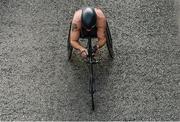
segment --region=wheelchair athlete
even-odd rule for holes
[[[98,40],[95,46],[93,46],[93,50],[94,54],[96,54],[100,48],[104,46],[106,42],[106,18],[102,11],[99,8],[94,8],[88,7],[81,9],[80,9],[75,12],[72,22],[72,26],[70,36],[70,42],[73,48],[77,49],[79,52],[82,58],[87,58],[88,53],[87,49],[80,44],[79,39],[81,37],[97,37],[98,39]]]

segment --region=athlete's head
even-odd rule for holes
[[[93,27],[94,28],[96,25],[96,15],[95,10],[89,7],[85,7],[87,8],[83,8],[82,11],[81,19],[82,23],[82,27],[88,31],[91,31]]]

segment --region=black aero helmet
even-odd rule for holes
[[[94,9],[89,7],[85,7],[87,8],[83,8],[82,11],[81,19],[82,23],[82,26],[87,29],[93,29],[91,28],[95,27],[96,23],[96,14]]]

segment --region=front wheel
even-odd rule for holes
[[[93,94],[91,94],[92,100],[92,108],[93,112],[95,108],[94,102],[94,98]]]
[[[91,95],[91,101],[92,109],[94,112],[95,106],[94,100],[95,86],[95,81],[93,77],[90,78],[90,82],[89,87],[90,85],[89,91]]]

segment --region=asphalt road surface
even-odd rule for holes
[[[180,7],[179,0],[0,0],[0,120],[180,120],[180,45],[178,25],[180,25],[179,13]],[[78,54],[74,50],[71,62],[67,62],[67,52],[66,48],[69,26],[69,21],[71,20],[75,10],[85,6],[100,7],[104,12],[107,18],[112,35],[115,55],[115,60],[110,60],[106,46],[102,48],[97,58],[101,62],[95,66],[96,81],[95,106],[95,111],[91,111],[91,98],[88,91],[89,73],[88,68],[86,63],[82,61]]]

